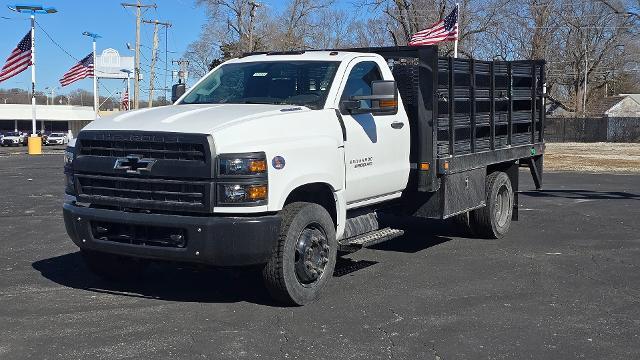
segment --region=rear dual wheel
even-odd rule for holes
[[[473,236],[498,239],[503,237],[510,229],[513,212],[514,197],[512,185],[510,180],[506,173],[497,171],[487,175],[485,183],[486,202],[486,206],[454,217],[454,222],[466,232]]]
[[[325,208],[315,203],[297,202],[286,205],[282,212],[282,220],[279,237],[271,258],[263,270],[263,276],[267,289],[274,298],[284,303],[294,305],[303,305],[318,299],[322,291],[332,276],[336,261],[337,253],[337,244],[334,224],[329,214]]]

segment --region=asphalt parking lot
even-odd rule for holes
[[[515,223],[507,237],[497,242],[459,237],[452,226],[430,221],[421,222],[410,234],[342,259],[324,297],[318,303],[296,308],[281,307],[271,301],[261,283],[251,273],[228,270],[193,270],[155,264],[137,285],[111,285],[88,273],[75,247],[65,233],[61,212],[62,182],[62,155],[24,156],[0,156],[0,359],[63,359],[179,358],[239,359],[246,358],[285,359],[640,359],[640,175],[594,175],[574,173],[546,173],[544,191],[535,192],[529,179],[522,172],[520,221]]]
[[[25,146],[0,146],[0,157],[8,156],[23,155],[28,154],[28,148]],[[46,145],[42,146],[42,150],[43,154],[63,154],[66,145]]]

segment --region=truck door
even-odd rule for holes
[[[346,186],[345,197],[348,205],[369,200],[373,203],[377,197],[382,201],[399,194],[406,186],[409,173],[409,123],[404,109],[400,103],[398,113],[393,115],[357,114],[351,115],[347,110],[340,110],[343,118],[347,136],[344,147],[345,155],[345,166]],[[376,80],[388,80],[393,78],[387,66],[381,67],[375,58],[359,58],[351,62],[347,70],[348,77],[343,81],[340,91],[340,100],[347,100],[352,96],[371,95],[372,82]],[[361,100],[360,108],[371,108],[371,100]]]

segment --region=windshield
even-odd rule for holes
[[[7,136],[19,136],[19,133],[17,132],[8,132],[4,135]]]
[[[315,110],[323,108],[332,82],[340,62],[316,61],[274,61],[272,62],[258,62],[227,64],[223,65],[190,91],[180,104],[287,104],[305,106]]]
[[[48,136],[51,137],[63,137],[64,135],[65,134],[57,133],[52,133]]]

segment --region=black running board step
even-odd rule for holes
[[[396,238],[404,234],[404,230],[385,228],[384,229],[373,231],[350,238],[341,240],[339,243],[338,249],[342,251],[353,251],[378,244],[388,240]]]

